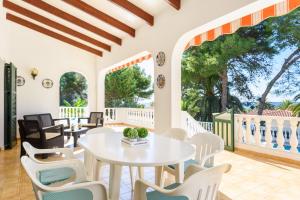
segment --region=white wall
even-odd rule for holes
[[[155,56],[160,51],[165,51],[167,58],[165,65],[162,67],[155,66],[155,78],[160,74],[164,74],[166,78],[166,85],[164,89],[158,89],[155,85],[155,126],[156,132],[161,132],[168,128],[180,126],[180,122],[181,76],[180,65],[181,55],[186,44],[192,37],[202,32],[197,32],[189,35],[189,38],[186,37],[184,42],[181,41],[181,45],[176,45],[183,35],[192,30],[202,27],[202,31],[208,31],[208,28],[214,28],[215,23],[208,26],[204,26],[208,23],[218,18],[223,18],[223,21],[229,22],[242,16],[248,12],[252,12],[254,8],[260,9],[259,4],[271,4],[275,0],[211,0],[207,1],[193,0],[182,1],[182,8],[178,11],[171,8],[164,12],[159,16],[155,16],[155,25],[152,27],[146,25],[137,30],[136,37],[124,39],[122,47],[113,47],[112,52],[104,56],[103,59],[98,59],[97,63],[100,75],[104,70],[112,65],[137,54],[143,51],[148,51]],[[104,97],[98,96],[98,108],[103,107],[104,101]],[[178,53],[176,67],[171,59],[175,51]],[[98,87],[98,93],[103,94],[102,87]],[[222,17],[232,12],[236,13],[232,16]],[[248,6],[252,9],[245,8],[242,12],[237,10]],[[253,3],[256,5],[249,5]]]
[[[64,72],[74,71],[82,73],[88,79],[88,104],[91,111],[96,110],[96,59],[94,55],[62,42],[9,21],[4,20],[5,14],[2,6],[0,6],[0,58],[4,59],[7,62],[11,62],[18,68],[18,75],[25,77],[25,85],[21,87],[17,87],[17,113],[18,119],[27,114],[51,112],[54,117],[58,117],[59,97],[59,79]],[[41,80],[48,78],[53,80],[54,84],[53,88],[49,89],[43,88]],[[30,70],[34,67],[38,68],[39,74],[34,81],[31,77]],[[2,138],[0,135],[0,141]]]

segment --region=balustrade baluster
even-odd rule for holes
[[[297,147],[298,145],[297,135],[296,133],[298,126],[297,127],[298,123],[298,122],[297,118],[295,119],[291,119],[290,123],[291,125],[291,131],[292,129],[290,137],[291,152],[296,153],[298,153]]]
[[[266,121],[265,127],[266,125],[265,130],[265,138],[266,142],[265,147],[268,148],[272,148],[272,137],[271,133],[272,123],[272,118],[271,120],[268,116],[268,118],[266,118],[265,123]]]
[[[284,120],[282,119],[277,118],[278,131],[277,136],[278,149],[284,149],[283,144],[284,144],[283,129],[284,124]]]

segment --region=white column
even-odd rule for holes
[[[104,112],[105,106],[105,78],[107,70],[100,70],[98,71],[97,82],[97,101],[96,103],[97,107],[97,111],[101,111]]]
[[[154,94],[155,98],[154,105],[154,125],[156,133],[161,133],[166,130],[172,127],[180,127],[180,120],[177,120],[177,124],[171,124],[172,118],[176,117],[180,117],[180,107],[174,110],[171,105],[173,101],[178,101],[178,105],[180,105],[180,98],[175,100],[172,98],[175,93],[181,92],[180,83],[181,85],[181,79],[177,77],[175,82],[180,87],[179,91],[178,88],[174,89],[173,77],[173,73],[175,69],[171,65],[171,50],[165,49],[159,49],[164,52],[166,56],[166,60],[164,66],[158,66],[155,60],[158,52],[159,51],[153,52],[154,66]],[[157,78],[160,74],[164,75],[165,79],[165,84],[164,88],[158,88],[156,82]]]

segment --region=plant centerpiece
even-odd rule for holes
[[[145,140],[147,138],[148,134],[148,130],[145,128],[138,128],[137,131],[138,131],[138,135],[140,140]]]
[[[132,129],[128,130],[127,134],[127,138],[131,141],[137,141],[139,136],[138,133],[139,132],[135,129]]]
[[[131,143],[138,143],[142,144],[147,143],[147,141],[146,139],[148,135],[148,130],[145,128],[126,128],[123,130],[123,134],[124,138],[121,140],[124,141],[124,139],[130,142]]]

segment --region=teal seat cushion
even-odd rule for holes
[[[168,196],[157,191],[153,191],[151,192],[147,192],[147,200],[188,200],[188,198],[184,196]],[[174,189],[180,185],[179,183],[175,183],[170,185],[166,187],[164,188],[166,189],[170,189],[168,190]]]
[[[195,160],[191,159],[184,162],[184,171],[186,171],[186,170],[190,165],[195,164],[200,164]],[[170,168],[175,169],[175,165],[169,165]]]
[[[62,192],[48,192],[43,194],[42,197],[43,200],[93,200],[93,195],[91,191],[87,189],[75,189],[77,190],[73,190]]]
[[[46,170],[43,170],[39,171],[39,180],[42,184],[47,185],[53,184],[54,183],[63,181],[68,179],[74,176],[75,176],[75,172],[72,168],[66,167],[61,167],[63,168],[58,168]]]

